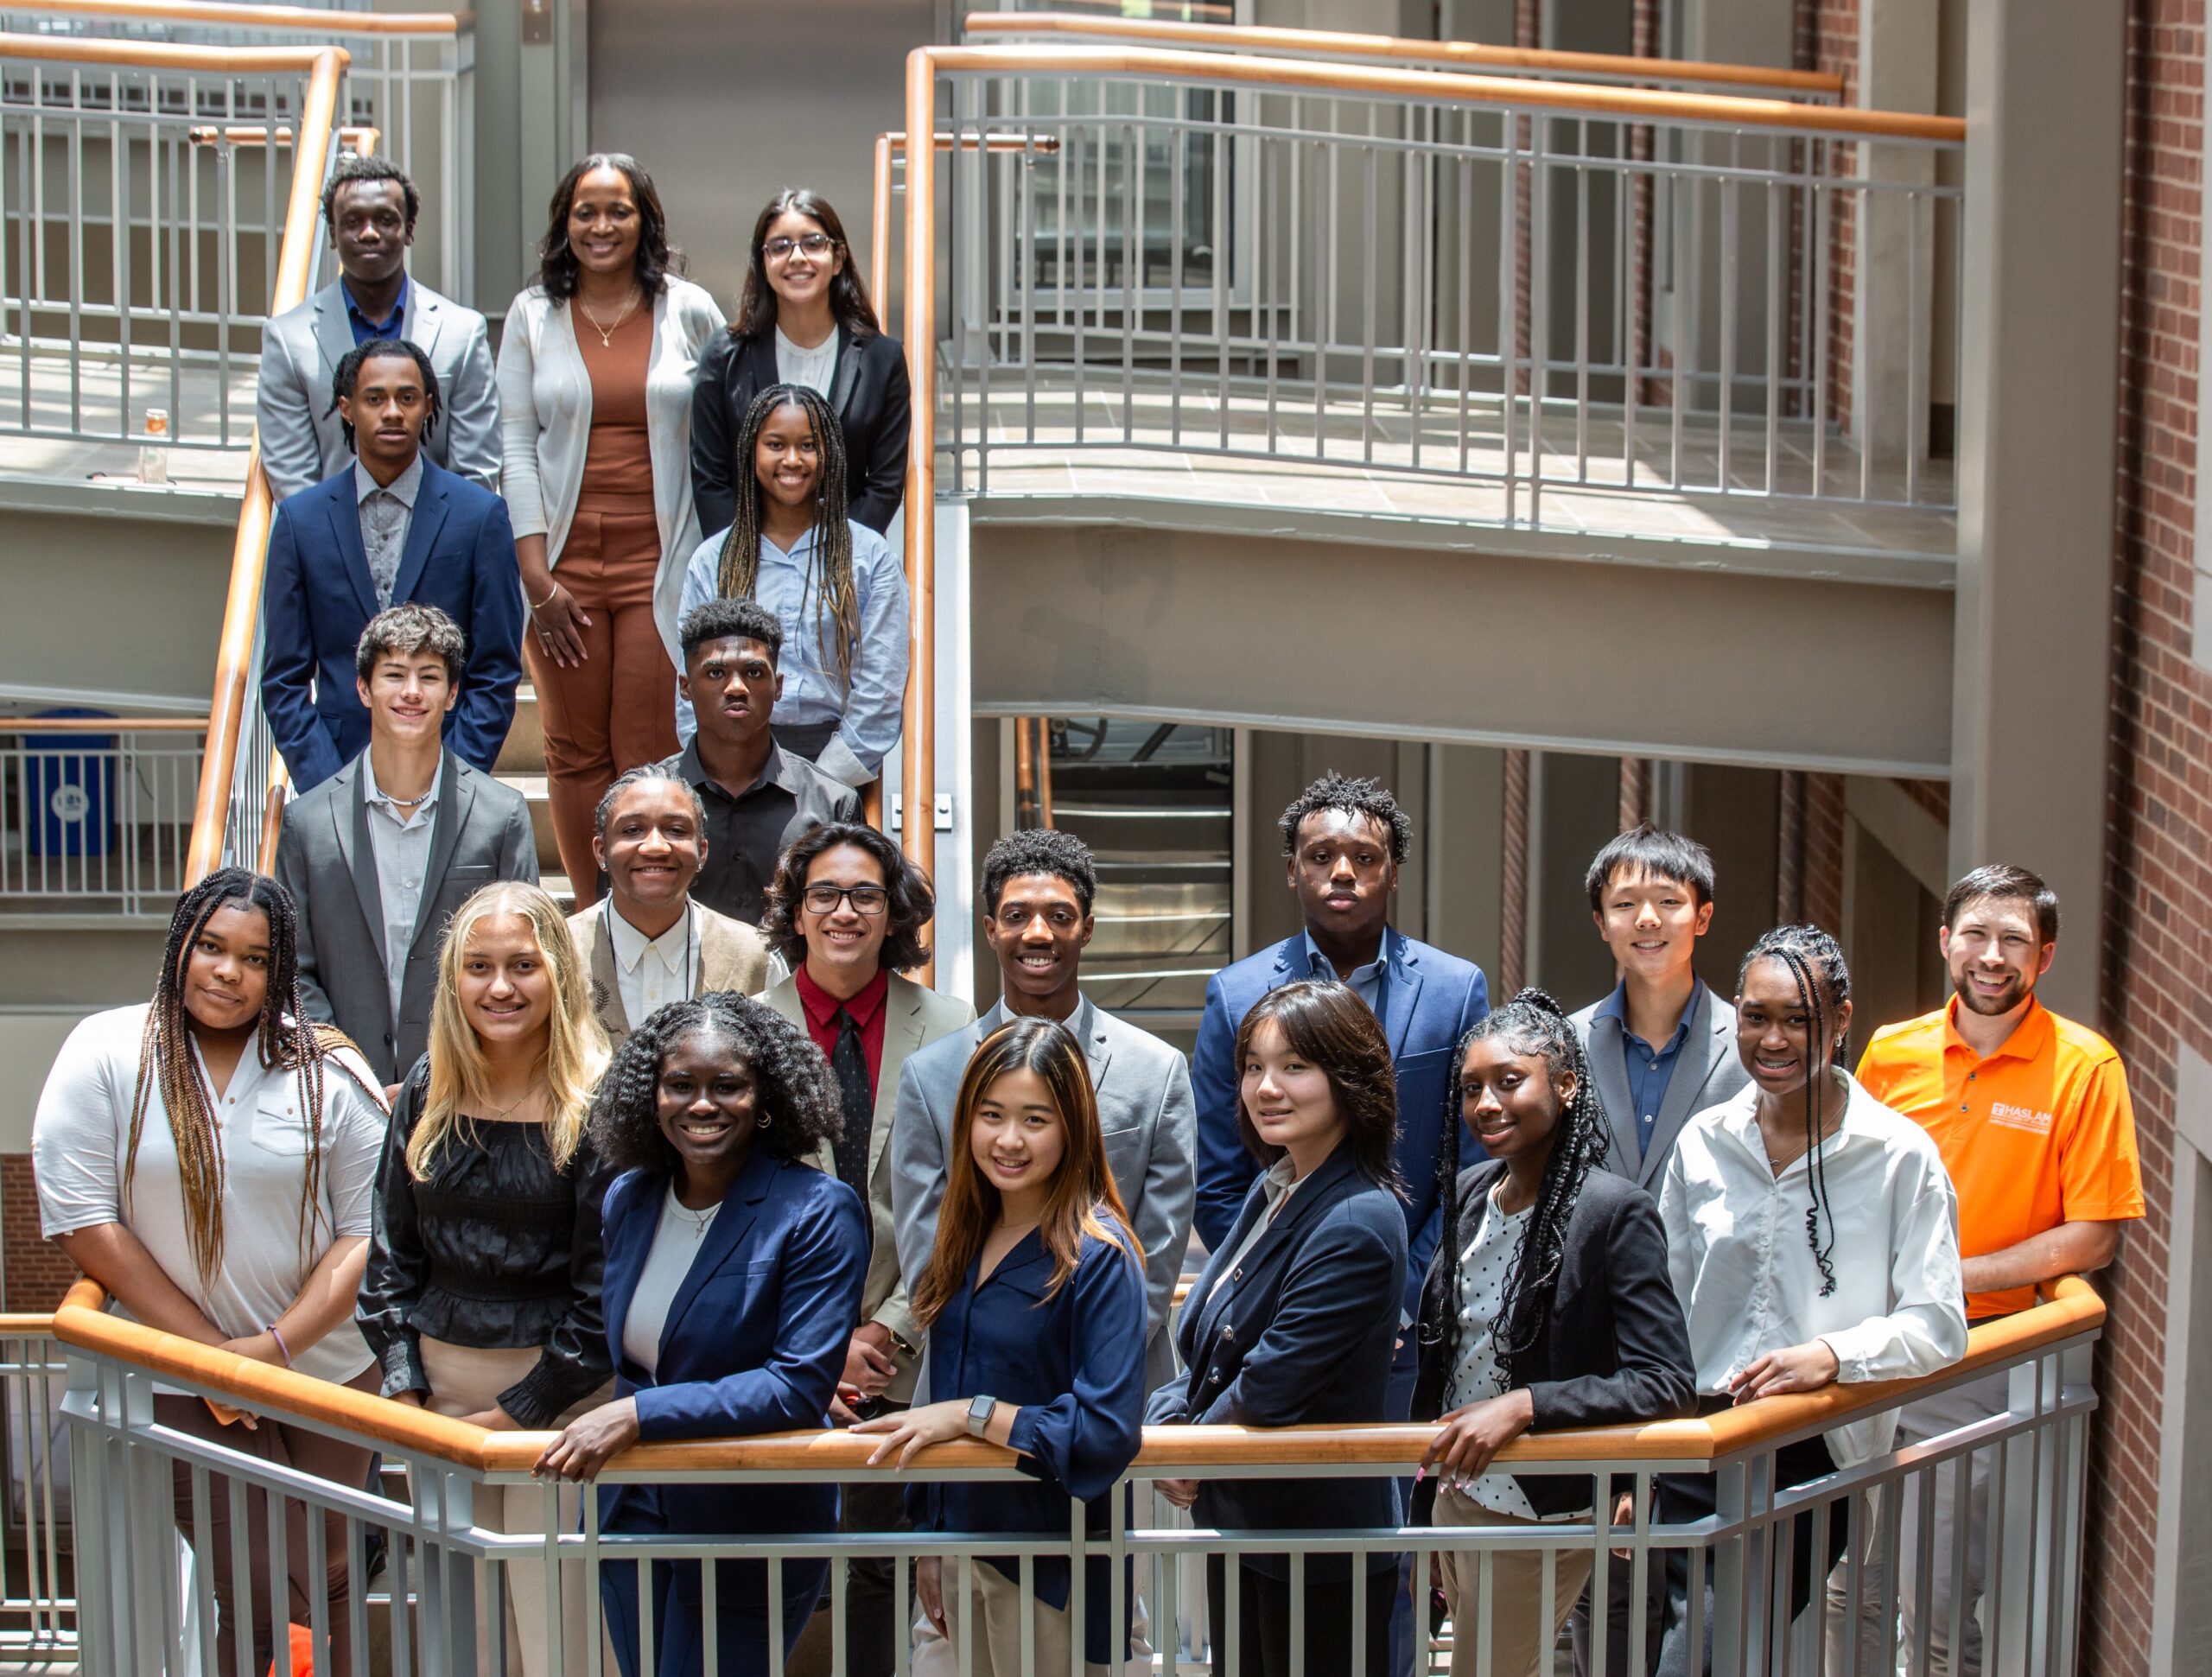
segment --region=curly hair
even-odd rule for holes
[[[1074,888],[1084,914],[1091,913],[1098,884],[1091,850],[1080,839],[1059,829],[1023,829],[1000,837],[986,853],[982,871],[982,898],[985,914],[995,917],[1001,890],[1009,879],[1033,874],[1062,878]]]
[[[668,240],[665,211],[650,175],[634,157],[626,153],[594,152],[575,163],[562,179],[550,200],[548,230],[537,246],[540,263],[538,283],[551,302],[566,302],[575,295],[581,264],[569,241],[569,225],[576,193],[585,175],[601,168],[610,168],[625,177],[639,212],[640,232],[634,262],[634,278],[648,300],[662,289],[668,276],[683,271],[683,257]]]
[[[732,992],[717,992],[661,1007],[643,1022],[618,1050],[598,1089],[588,1125],[591,1140],[614,1169],[674,1173],[679,1157],[660,1130],[658,1083],[664,1058],[677,1041],[694,1032],[705,1031],[728,1045],[755,1079],[761,1127],[757,1140],[779,1159],[804,1159],[842,1129],[842,1099],[826,1062],[804,1030],[764,1005]]]
[[[410,601],[390,607],[370,619],[357,643],[355,659],[356,677],[365,683],[370,681],[380,659],[394,656],[411,657],[424,654],[436,656],[444,664],[449,683],[458,685],[466,669],[467,641],[463,632],[448,615],[434,606]]]
[[[1387,1039],[1371,1011],[1348,986],[1332,981],[1299,981],[1267,993],[1247,1013],[1238,1030],[1232,1065],[1243,1067],[1259,1025],[1273,1021],[1296,1057],[1323,1071],[1346,1132],[1344,1142],[1357,1168],[1373,1182],[1404,1197],[1393,1155],[1398,1128],[1395,1069]],[[1268,1145],[1260,1134],[1240,1095],[1237,1113],[1238,1132],[1249,1153],[1266,1166],[1283,1157],[1285,1150]]]
[[[932,919],[936,900],[930,875],[906,858],[897,844],[879,830],[858,823],[832,822],[813,827],[784,849],[765,894],[766,906],[758,929],[772,948],[794,970],[804,958],[805,941],[797,924],[810,867],[820,856],[842,845],[860,849],[874,860],[883,876],[888,897],[886,932],[878,963],[892,972],[904,973],[924,964],[930,954],[921,931]]]
[[[1310,816],[1329,810],[1367,817],[1382,826],[1389,833],[1392,862],[1403,864],[1413,838],[1413,824],[1391,792],[1373,778],[1348,778],[1333,770],[1309,785],[1284,811],[1278,823],[1282,840],[1282,854],[1286,859],[1296,856],[1300,824]]]
[[[384,156],[349,155],[342,158],[333,170],[321,199],[324,220],[334,230],[336,201],[344,187],[359,183],[397,182],[401,188],[404,208],[405,232],[412,235],[420,213],[421,197],[414,181],[397,166]]]
[[[774,613],[752,599],[715,598],[695,606],[683,616],[679,626],[679,645],[685,667],[699,646],[726,638],[756,641],[766,650],[771,666],[779,664],[783,636],[780,621]]]

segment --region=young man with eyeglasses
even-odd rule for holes
[[[768,889],[761,932],[792,971],[760,999],[806,1031],[828,1061],[840,1093],[844,1127],[815,1160],[861,1193],[870,1213],[872,1248],[861,1312],[831,1414],[840,1423],[906,1407],[912,1400],[922,1337],[909,1310],[895,1242],[889,1147],[902,1072],[912,1055],[973,1023],[973,1007],[901,976],[928,958],[924,934],[935,910],[931,882],[884,834],[860,823],[839,822],[815,827],[785,849]],[[845,1598],[846,1671],[853,1677],[892,1672],[899,1627],[893,1611],[893,1565],[887,1558],[855,1559]],[[897,1484],[875,1476],[846,1486],[842,1515],[847,1530],[876,1532],[906,1528],[904,1492]],[[832,1624],[826,1600],[791,1654],[791,1677],[826,1677],[831,1667]]]

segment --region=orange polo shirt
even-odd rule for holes
[[[1999,1251],[2069,1221],[2113,1221],[2140,1217],[2145,1210],[2133,1114],[2123,1067],[2114,1049],[2100,1036],[2032,1001],[2003,1047],[1984,1060],[1960,1037],[1952,1020],[1956,997],[1942,1010],[1876,1032],[1858,1069],[1859,1082],[1881,1102],[1923,1124],[1935,1140],[1959,1196],[1961,1255],[1970,1258]],[[1967,1314],[1977,1320],[2033,1305],[2033,1287],[1969,1295]]]

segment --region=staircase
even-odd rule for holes
[[[529,805],[542,886],[569,912],[575,908],[575,891],[565,873],[555,839],[549,796],[543,721],[532,682],[525,679],[517,689],[514,721],[503,746],[494,772],[496,779],[523,794]]]

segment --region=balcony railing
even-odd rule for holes
[[[775,1603],[785,1568],[812,1559],[831,1563],[828,1599],[842,1608],[847,1566],[865,1556],[893,1560],[896,1623],[911,1618],[916,1559],[940,1557],[950,1583],[984,1554],[1016,1557],[1025,1592],[1039,1559],[1065,1557],[1076,1580],[1070,1609],[1077,1648],[1086,1614],[1119,1620],[1127,1604],[1120,1564],[1105,1598],[1087,1598],[1084,1559],[1132,1559],[1155,1649],[1116,1665],[1170,1677],[1216,1648],[1236,1669],[1238,1625],[1209,1625],[1195,1562],[1257,1552],[1291,1556],[1294,1612],[1308,1569],[1324,1557],[1410,1554],[1419,1578],[1440,1553],[1476,1555],[1486,1598],[1491,1569],[1506,1555],[1548,1554],[1546,1593],[1555,1591],[1557,1557],[1627,1552],[1636,1582],[1676,1553],[1713,1585],[1711,1617],[1694,1602],[1690,1631],[1719,1674],[1842,1672],[1821,1650],[1825,1632],[1893,1623],[1901,1590],[1927,1591],[1934,1545],[1920,1544],[1920,1576],[1901,1579],[1895,1566],[1904,1492],[1926,1510],[1937,1476],[1963,1477],[1975,1458],[1990,1466],[1991,1567],[1983,1608],[1986,1668],[2030,1677],[2067,1677],[2077,1638],[2088,1421],[2096,1402],[2087,1367],[2104,1307],[2081,1281],[2061,1281],[2046,1305],[1974,1331],[1965,1362],[1929,1380],[1763,1401],[1707,1419],[1523,1438],[1497,1458],[1509,1471],[1634,1486],[1633,1514],[1616,1525],[1605,1494],[1592,1518],[1535,1526],[1243,1533],[1191,1528],[1152,1493],[1157,1479],[1402,1477],[1417,1464],[1432,1429],[1391,1425],[1271,1432],[1220,1426],[1151,1429],[1127,1477],[1135,1498],[1103,1538],[1087,1538],[1079,1503],[1065,1534],[798,1531],[748,1537],[610,1534],[587,1494],[581,1531],[562,1520],[546,1488],[543,1533],[506,1534],[474,1520],[475,1498],[521,1483],[550,1434],[491,1432],[201,1346],[102,1313],[99,1289],[81,1282],[54,1320],[67,1347],[84,1668],[90,1677],[146,1677],[185,1668],[181,1630],[195,1610],[203,1661],[213,1650],[214,1604],[204,1566],[183,1598],[176,1560],[175,1467],[230,1479],[234,1508],[250,1488],[271,1497],[270,1532],[287,1502],[339,1519],[354,1580],[345,1623],[313,1624],[320,1673],[333,1638],[351,1642],[356,1670],[366,1670],[373,1611],[391,1639],[432,1674],[479,1669],[478,1605],[499,1609],[515,1567],[548,1567],[550,1623],[559,1623],[563,1592],[582,1591],[593,1677],[601,1673],[600,1572],[670,1560],[764,1563]],[[635,1447],[612,1461],[598,1482],[721,1484],[771,1499],[779,1485],[880,1479],[864,1462],[874,1441],[835,1432]],[[398,1502],[167,1430],[150,1419],[155,1381],[377,1449],[406,1472],[409,1501]],[[1837,1425],[2001,1369],[2011,1381],[2005,1413],[1777,1492],[1777,1452]],[[1841,1617],[1820,1591],[1793,1627],[1784,1599],[1799,1515],[1821,1535],[1846,1533]],[[898,1481],[1019,1481],[1010,1451],[964,1441],[927,1450]],[[1715,1472],[1719,1514],[1681,1526],[1655,1517],[1650,1490],[1660,1474]],[[185,1503],[188,1540],[207,1552],[208,1497]],[[1904,1650],[1908,1677],[1929,1670],[1924,1636]],[[388,1545],[383,1573],[365,1576],[372,1532]],[[1640,1619],[1630,1629],[1631,1668],[1647,1655]],[[1457,1627],[1446,1626],[1421,1668],[1432,1668]],[[964,1636],[952,1652],[964,1677],[971,1647]],[[1605,1668],[1603,1614],[1591,1665]],[[711,1622],[691,1633],[713,1650]],[[304,1522],[319,1547],[324,1520]],[[271,1572],[283,1590],[281,1543]]]
[[[183,882],[194,801],[200,769],[206,719],[0,718],[0,915],[97,913],[166,917]]]

